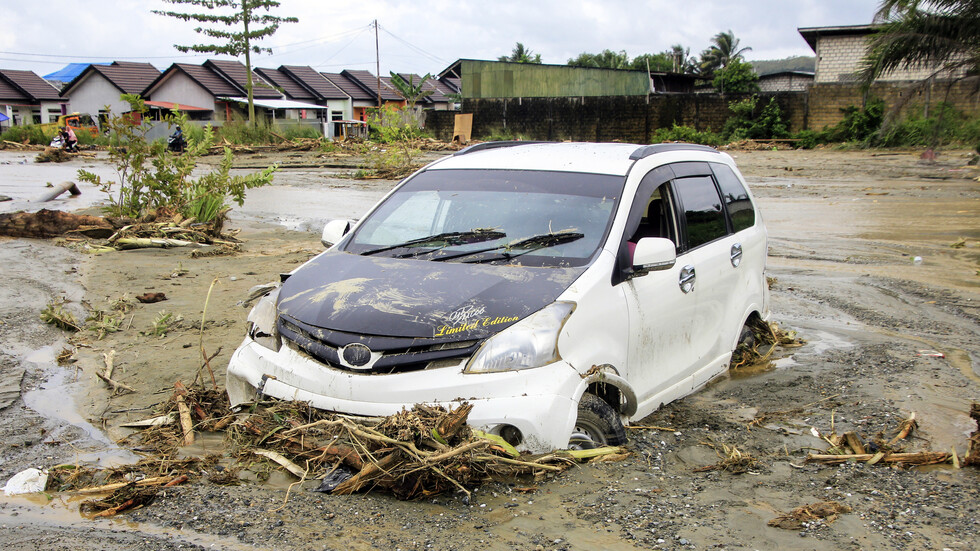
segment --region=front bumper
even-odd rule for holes
[[[384,375],[352,373],[327,367],[284,343],[277,353],[246,338],[233,355],[229,363],[226,384],[232,406],[253,401],[261,384],[263,395],[281,399],[306,402],[319,409],[352,415],[374,417],[394,414],[420,403],[454,407],[466,401],[474,406],[468,417],[469,426],[497,434],[502,425],[512,425],[521,431],[523,438],[518,450],[540,453],[566,447],[576,418],[578,400],[585,388],[584,380],[574,368],[561,361],[539,368],[497,373],[464,374],[459,366]]]

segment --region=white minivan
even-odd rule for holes
[[[691,393],[725,371],[746,324],[753,318],[768,319],[768,293],[765,275],[767,234],[748,188],[730,156],[709,147],[689,144],[658,144],[491,142],[473,146],[434,162],[404,180],[358,222],[331,221],[322,237],[329,249],[283,277],[281,284],[257,303],[248,317],[247,336],[230,361],[226,386],[233,407],[266,396],[306,402],[319,409],[365,417],[386,416],[420,403],[445,405],[472,404],[469,425],[500,436],[521,450],[533,452],[624,443],[624,423],[640,420],[664,404]]]

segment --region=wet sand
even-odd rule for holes
[[[114,520],[85,520],[77,512],[78,502],[59,495],[53,499],[0,497],[0,544],[46,549],[221,549],[417,549],[707,549],[974,549],[980,545],[976,530],[979,472],[946,466],[906,471],[883,466],[802,464],[807,452],[828,447],[809,430],[890,437],[899,421],[915,411],[920,427],[907,449],[965,452],[965,436],[976,427],[966,415],[970,402],[980,399],[980,183],[968,178],[967,152],[947,153],[934,165],[922,164],[915,154],[823,151],[732,152],[758,200],[769,230],[773,319],[809,341],[805,347],[785,351],[774,368],[734,374],[654,413],[642,425],[672,429],[630,429],[632,456],[623,462],[578,467],[548,482],[517,484],[536,487],[534,493],[518,493],[515,485],[485,484],[468,504],[455,494],[407,504],[382,495],[326,496],[295,488],[284,507],[284,484],[219,487],[206,482],[167,490],[150,506]],[[27,467],[79,461],[106,464],[127,459],[112,442],[128,433],[119,424],[144,417],[172,391],[174,380],[192,381],[200,368],[199,334],[205,298],[214,281],[202,335],[220,380],[227,357],[242,338],[247,310],[236,305],[250,286],[271,280],[321,251],[318,232],[326,218],[357,217],[394,183],[337,179],[333,170],[294,169],[278,174],[275,187],[258,190],[231,217],[246,242],[242,255],[191,259],[187,250],[146,250],[87,256],[66,247],[33,240],[0,240],[2,370],[24,369],[23,397],[0,412],[0,481]],[[102,339],[84,334],[74,366],[58,367],[50,360],[64,345],[66,335],[39,322],[37,313],[50,299],[64,297],[75,314],[148,291],[165,291],[168,301],[138,306],[125,319],[125,330]],[[790,531],[765,526],[778,513],[821,500],[836,500],[854,509],[833,522]],[[117,377],[140,392],[112,397],[94,374],[109,349],[116,351]],[[693,470],[716,462],[726,446],[759,459],[748,474]],[[185,322],[163,337],[146,335],[160,310],[181,315]],[[941,351],[945,359],[918,355],[924,349]]]

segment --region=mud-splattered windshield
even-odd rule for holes
[[[605,236],[623,188],[624,178],[620,176],[541,171],[481,170],[431,170],[419,174],[393,194],[361,224],[345,247],[346,251],[357,254],[446,262],[513,264],[532,266],[577,266],[586,264],[597,251]]]

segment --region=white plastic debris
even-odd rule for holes
[[[18,473],[9,479],[4,489],[6,495],[13,495],[42,492],[45,488],[48,478],[48,474],[36,468],[29,468]]]

